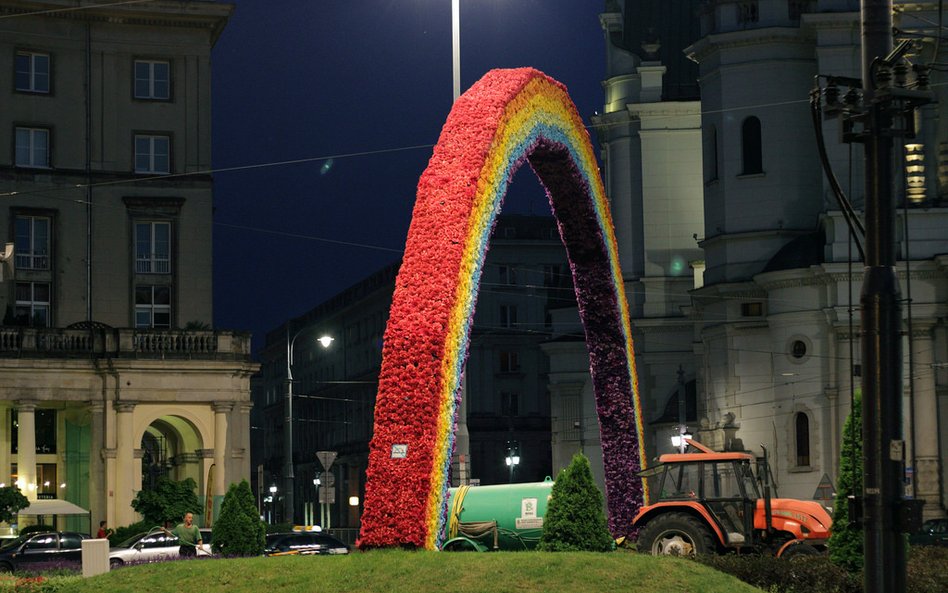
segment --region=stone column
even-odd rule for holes
[[[908,369],[914,378],[914,415],[907,401],[903,407],[903,417],[906,423],[912,422],[914,416],[914,455],[915,459],[914,476],[917,498],[927,501],[922,511],[925,519],[944,516],[939,507],[941,497],[939,476],[938,427],[938,410],[936,398],[935,375],[933,371],[934,349],[931,327],[921,328],[915,327],[910,341],[913,355],[914,369]],[[906,464],[912,465],[912,434],[910,425],[905,431],[905,437],[908,444]]]
[[[17,483],[22,492],[31,502],[37,500],[36,475],[36,464],[35,413],[37,402],[30,400],[21,400],[17,403],[18,417]]]
[[[251,474],[251,421],[250,416],[253,405],[252,401],[239,404],[239,415],[237,418],[237,425],[232,428],[232,434],[239,439],[239,446],[242,450],[242,456],[237,465],[236,474],[233,480],[242,479],[246,479],[250,482]]]
[[[136,519],[131,503],[134,496],[134,475],[135,462],[134,455],[136,447],[133,432],[133,413],[137,402],[125,401],[112,402],[116,413],[116,469],[114,498],[115,510],[115,525],[127,525],[133,523]]]
[[[215,417],[214,454],[215,471],[213,478],[212,491],[215,496],[222,496],[226,494],[227,481],[229,477],[226,464],[228,447],[228,414],[233,410],[234,402],[215,402],[213,406]]]
[[[90,512],[92,516],[93,525],[97,525],[99,520],[108,520],[106,515],[107,511],[105,496],[107,488],[105,465],[102,455],[104,447],[104,403],[100,400],[90,400],[88,404],[91,420],[90,424],[91,440],[89,455],[89,475],[88,488]]]

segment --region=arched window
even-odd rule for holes
[[[807,415],[802,412],[798,412],[795,418],[795,425],[796,463],[797,466],[810,466],[810,441],[809,420]]]
[[[752,116],[744,120],[742,127],[742,175],[758,174],[763,173],[762,162],[762,151],[761,128],[760,120],[756,117]]]
[[[706,175],[705,180],[709,182],[717,180],[719,168],[718,157],[717,132],[715,125],[710,125],[707,130],[705,158],[706,160]]]

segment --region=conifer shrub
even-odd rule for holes
[[[265,537],[266,531],[264,522],[260,519],[250,485],[246,480],[231,484],[222,503],[220,515],[213,525],[213,551],[229,556],[257,556],[262,554],[265,546]]]
[[[613,541],[607,527],[603,509],[603,496],[593,480],[588,460],[583,454],[576,454],[568,467],[561,471],[554,484],[544,520],[542,536],[538,548],[542,551],[590,551],[605,552],[613,549]]]
[[[843,438],[840,455],[840,462],[836,497],[834,502],[833,521],[828,547],[833,562],[851,572],[858,572],[863,567],[863,531],[861,525],[850,525],[848,497],[852,495],[861,497],[863,488],[862,475],[863,466],[862,451],[861,392],[857,389],[854,399],[853,408],[844,425]]]

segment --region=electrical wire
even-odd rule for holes
[[[96,4],[41,10],[4,15],[0,15],[0,19],[4,19],[24,17],[78,11],[99,8],[109,8],[114,6],[140,4],[155,2],[157,0],[118,0],[120,1]]]

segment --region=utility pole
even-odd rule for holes
[[[864,534],[864,588],[867,593],[902,593],[905,589],[905,543],[901,532],[902,480],[904,469],[904,443],[902,437],[902,389],[901,320],[899,287],[895,267],[894,214],[895,208],[892,173],[892,114],[889,101],[880,98],[882,87],[888,87],[888,80],[878,76],[893,50],[892,0],[861,0],[863,101],[867,112],[865,196],[865,268],[861,299],[863,390],[862,407],[864,450],[863,502]]]

